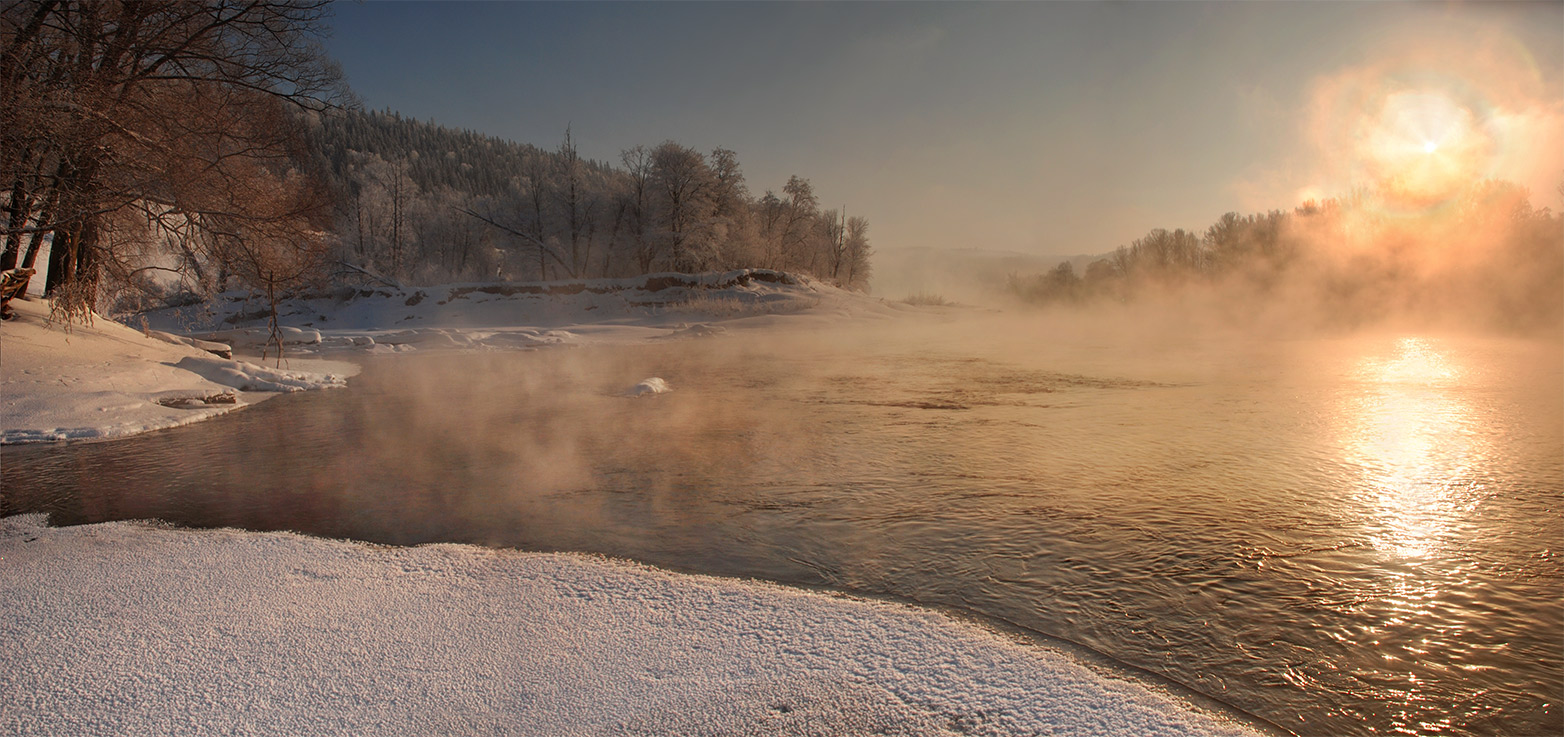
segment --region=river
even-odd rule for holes
[[[530,352],[403,355],[372,359],[347,390],[287,396],[211,421],[114,442],[3,448],[3,514],[47,510],[56,525],[151,517],[191,525],[291,531],[401,545],[443,541],[539,550],[592,551],[682,570],[824,587],[951,607],[1075,643],[1302,734],[1555,734],[1564,728],[1564,561],[1564,355],[1558,343],[1415,333],[1304,339],[1100,334],[958,322],[935,329],[761,332],[677,342]],[[651,375],[668,380],[673,392],[630,399],[621,392]]]

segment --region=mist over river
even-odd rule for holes
[[[189,525],[292,531],[400,545],[439,541],[616,555],[678,570],[775,580],[951,606],[1081,645],[1303,734],[1558,734],[1564,673],[1564,352],[1558,342],[1404,333],[1301,339],[1101,333],[1029,323],[957,320],[938,327],[739,332],[705,339],[529,352],[437,353],[372,358],[347,390],[287,396],[203,423],[107,443],[3,448],[3,514],[47,510],[56,525],[151,517]],[[650,376],[665,379],[673,391],[630,398],[624,392]]]

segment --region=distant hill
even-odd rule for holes
[[[404,117],[393,111],[346,110],[316,117],[311,128],[315,143],[333,176],[341,182],[350,182],[356,157],[371,156],[407,162],[407,176],[419,189],[425,191],[449,189],[475,196],[497,196],[504,193],[513,178],[523,171],[529,161],[542,158],[557,166],[557,152],[467,129],[454,128]],[[601,171],[612,170],[608,163],[583,160],[581,165]]]
[[[339,110],[312,116],[307,127],[311,146],[336,195],[335,229],[340,241],[339,260],[402,281],[429,283],[470,280],[627,277],[657,271],[691,272],[763,267],[806,274],[848,288],[862,288],[869,275],[868,222],[820,207],[809,180],[795,175],[775,191],[752,195],[735,151],[718,149],[705,154],[672,141],[625,150],[617,163],[581,159],[569,131],[550,149],[404,117],[392,111]]]

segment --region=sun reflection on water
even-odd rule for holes
[[[1365,610],[1378,618],[1362,635],[1385,659],[1384,670],[1368,680],[1383,698],[1411,703],[1435,697],[1419,672],[1461,648],[1466,638],[1452,585],[1466,589],[1461,550],[1471,544],[1472,520],[1486,493],[1482,480],[1492,451],[1481,429],[1491,420],[1482,404],[1472,401],[1472,376],[1454,353],[1432,338],[1406,337],[1363,355],[1354,365],[1352,384],[1337,419],[1346,461],[1358,470],[1365,540],[1375,552],[1380,576]],[[1449,725],[1421,721],[1412,710],[1398,729],[1412,733],[1442,733]]]
[[[1480,498],[1481,486],[1474,477],[1486,454],[1478,439],[1476,410],[1455,390],[1465,378],[1462,368],[1429,339],[1409,337],[1397,340],[1388,355],[1366,356],[1357,367],[1360,390],[1350,399],[1342,418],[1348,461],[1360,468],[1375,514],[1371,535],[1374,546],[1413,564],[1436,554],[1451,538],[1459,524]]]

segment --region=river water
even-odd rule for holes
[[[1154,336],[1114,337],[1013,326],[997,330],[958,323],[939,330],[763,333],[659,344],[518,353],[454,353],[378,358],[346,390],[284,397],[208,422],[108,443],[4,448],[2,514],[47,510],[56,525],[151,517],[192,525],[279,529],[392,544],[450,541],[539,550],[593,551],[682,570],[823,586],[962,609],[1079,644],[1302,734],[1555,734],[1564,731],[1564,514],[1564,355],[1558,343],[1402,333],[1305,340]],[[675,388],[669,393],[628,399],[622,390],[657,375]]]

